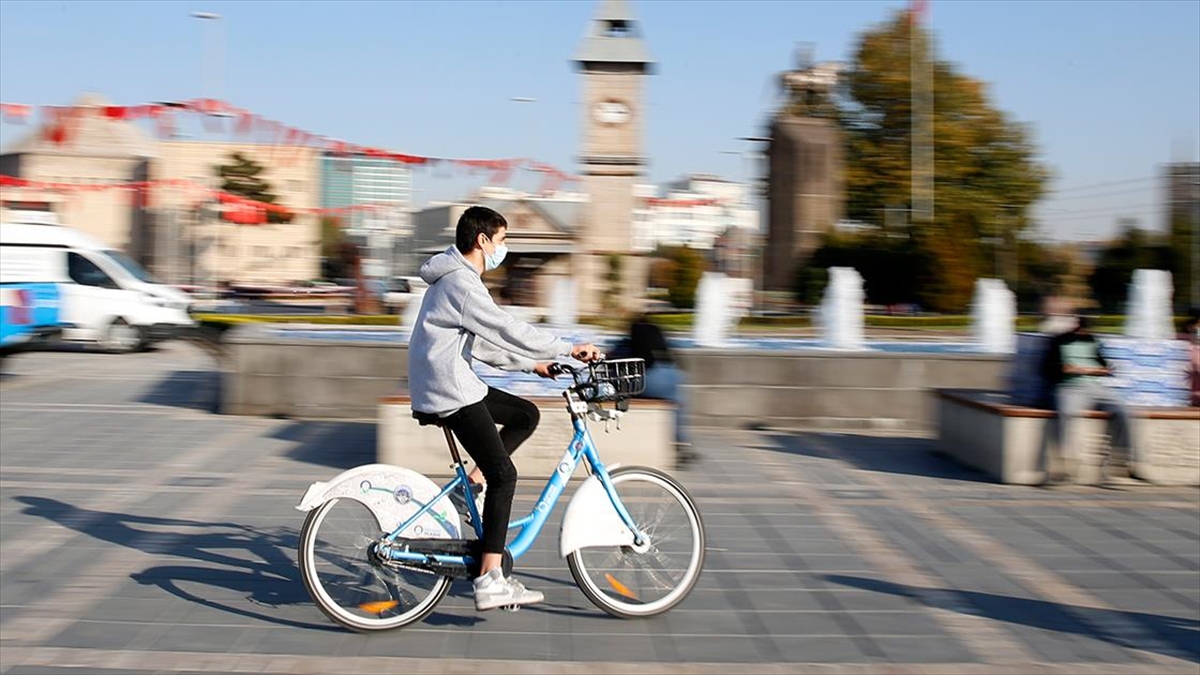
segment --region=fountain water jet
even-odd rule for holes
[[[751,279],[732,278],[720,273],[705,272],[702,276],[696,291],[697,305],[693,328],[693,339],[698,346],[711,347],[728,346],[730,336],[736,328],[738,323],[750,308],[753,289]]]
[[[561,278],[554,281],[551,294],[551,301],[548,322],[552,327],[565,329],[576,327],[578,322],[576,295],[576,286],[574,280],[569,278]]]
[[[1170,273],[1164,270],[1138,269],[1134,273],[1129,287],[1124,328],[1124,333],[1127,337],[1147,339],[1170,339],[1174,337],[1171,306],[1172,296],[1172,278]]]
[[[975,293],[971,308],[973,341],[987,353],[1013,353],[1016,349],[1016,334],[1015,330],[1016,310],[1015,294],[1009,289],[1001,279],[977,279]]]
[[[863,278],[856,269],[841,267],[833,267],[828,269],[829,279],[822,301],[817,314],[817,322],[820,332],[822,344],[827,347],[837,349],[860,350],[864,348],[864,299]]]

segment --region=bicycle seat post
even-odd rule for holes
[[[444,432],[450,452],[454,461],[453,469],[464,465],[452,431],[446,424],[440,425]]]

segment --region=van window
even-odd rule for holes
[[[105,250],[106,254],[137,279],[143,282],[150,283],[158,283],[152,275],[136,262],[121,252],[116,250]]]
[[[72,280],[81,285],[115,289],[120,288],[111,278],[92,261],[77,253],[71,252],[68,255],[68,274]]]

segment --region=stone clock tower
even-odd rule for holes
[[[582,44],[573,59],[583,77],[583,140],[580,161],[584,189],[590,198],[578,234],[579,251],[574,276],[578,280],[580,312],[594,314],[607,310],[629,308],[631,300],[643,297],[647,281],[647,260],[633,254],[634,183],[643,170],[642,135],[645,117],[643,95],[643,77],[651,73],[653,65],[642,40],[640,28],[627,3],[622,0],[604,0],[600,5]],[[613,297],[609,280],[611,253],[621,256],[620,295]]]

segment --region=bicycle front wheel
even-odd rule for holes
[[[369,547],[383,535],[380,525],[372,512],[363,503],[350,499],[332,499],[309,512],[301,531],[298,555],[301,577],[314,603],[332,620],[350,629],[358,631],[377,631],[397,628],[423,619],[447,593],[453,580],[449,577],[413,570],[406,570],[385,566],[371,556]]]
[[[700,515],[690,495],[675,479],[658,470],[642,467],[623,467],[612,472],[611,477],[615,489],[638,529],[648,537],[645,546],[587,547],[568,554],[568,565],[578,586],[591,601],[609,614],[622,618],[646,617],[663,613],[681,602],[696,584],[703,566],[705,554],[705,533]]]

